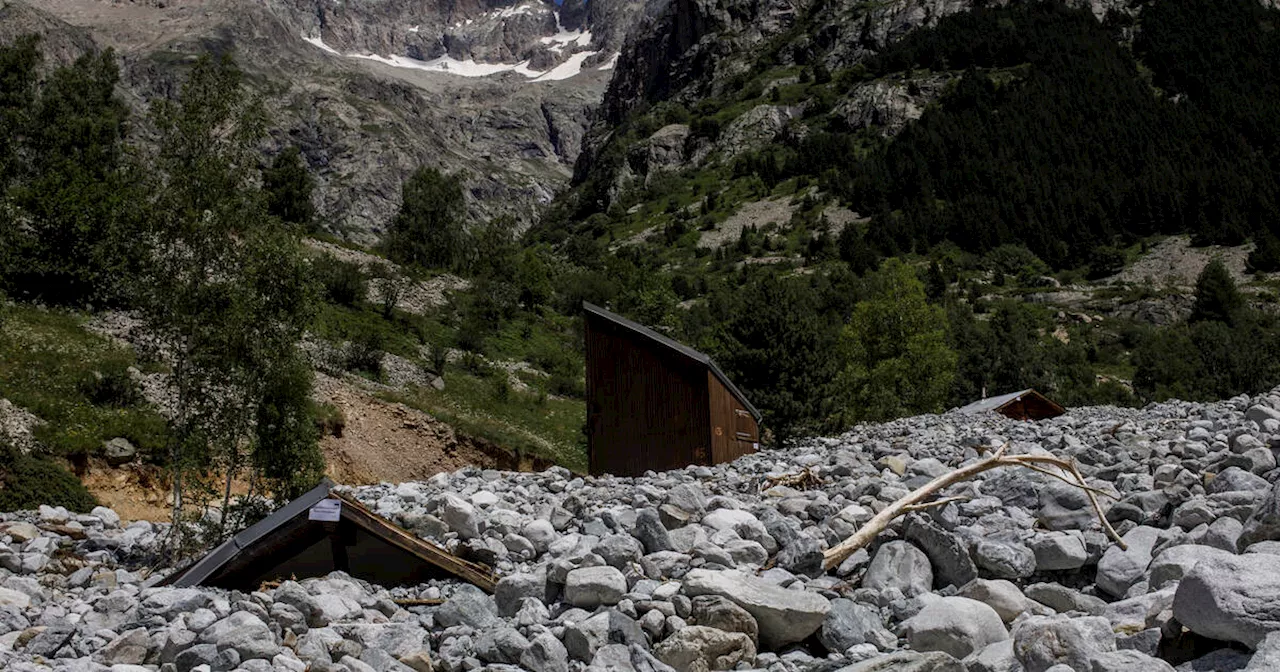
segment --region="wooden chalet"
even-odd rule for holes
[[[265,581],[324,576],[338,569],[355,577],[386,586],[421,584],[431,578],[456,577],[493,593],[496,580],[490,568],[464,560],[404,530],[369,510],[349,495],[334,491],[335,484],[325,477],[318,486],[227,541],[190,566],[167,577],[163,584],[180,587],[209,586],[253,592]]]
[[[995,412],[1017,420],[1038,420],[1056,417],[1062,415],[1066,412],[1065,408],[1033,389],[1027,389],[1020,391],[979,400],[957,410],[963,413]]]
[[[587,428],[589,451],[589,469],[592,474],[639,475],[648,470],[660,471],[726,462],[758,449],[760,413],[708,356],[616,314],[585,302]]]

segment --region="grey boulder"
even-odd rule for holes
[[[1202,636],[1220,640],[1238,642],[1255,649],[1270,632],[1280,630],[1280,556],[1265,554],[1244,555],[1206,558],[1194,566],[1178,585],[1173,604],[1174,617],[1190,630]]]
[[[910,647],[918,651],[939,651],[947,653],[956,658],[962,658],[982,650],[994,642],[1008,639],[1009,635],[1000,616],[991,607],[976,600],[962,597],[942,597],[930,602],[919,612],[903,624]]]
[[[827,599],[815,593],[785,589],[756,577],[735,571],[715,571],[703,569],[693,569],[685,576],[682,589],[688,596],[717,595],[727,598],[751,614],[758,624],[760,641],[765,649],[775,649],[804,639],[818,630],[831,608]]]

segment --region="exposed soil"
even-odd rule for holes
[[[332,403],[342,411],[346,421],[341,437],[327,436],[321,442],[327,465],[328,476],[338,482],[353,485],[424,480],[438,473],[452,471],[468,466],[509,470],[546,468],[544,464],[534,464],[526,459],[520,461],[498,446],[456,434],[451,426],[408,406],[382,400],[346,381],[319,374],[316,380],[315,395],[318,400]]]
[[[159,467],[130,464],[117,468],[113,468],[98,460],[94,460],[87,472],[82,475],[81,479],[85,486],[101,503],[117,512],[125,522],[136,520],[163,521],[170,519],[169,494],[166,476]]]

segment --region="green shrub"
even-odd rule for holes
[[[341,261],[328,256],[323,256],[314,262],[313,269],[327,300],[333,304],[353,307],[357,306],[367,295],[367,280],[359,264]]]
[[[315,424],[322,436],[332,435],[337,438],[342,438],[345,427],[345,416],[341,410],[332,403],[325,402],[313,405],[312,414]]]
[[[368,330],[360,332],[353,336],[347,345],[345,353],[345,368],[350,371],[368,373],[378,378],[381,374],[381,365],[384,352],[384,338],[380,332],[373,330]]]
[[[124,408],[142,403],[143,399],[129,372],[129,367],[126,361],[111,359],[105,361],[101,367],[84,375],[78,385],[80,392],[94,405],[103,407]]]
[[[97,501],[74,475],[51,459],[22,453],[11,445],[0,445],[0,511],[34,510],[42,504],[52,506],[62,506],[74,512],[86,512],[98,505]]]

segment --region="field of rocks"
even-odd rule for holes
[[[169,570],[151,566],[165,527],[144,522],[125,525],[107,508],[80,515],[53,508],[4,516],[0,526],[0,669],[16,671],[310,672],[507,671],[560,672],[745,670],[851,672],[1103,672],[1280,670],[1280,586],[1280,393],[1207,404],[1173,402],[1140,409],[1082,408],[1052,420],[1029,424],[992,416],[923,416],[880,424],[711,467],[696,467],[638,478],[582,478],[558,467],[535,475],[465,469],[420,482],[357,488],[356,496],[382,515],[460,555],[492,564],[501,578],[494,596],[455,580],[387,589],[340,574],[283,583],[253,592],[155,587]],[[1083,490],[1027,469],[990,471],[940,494],[958,499],[899,518],[875,543],[826,572],[822,552],[846,538],[883,508],[931,479],[1006,443],[1009,454],[1045,452],[1076,460],[1106,513],[1128,547],[1124,551],[1104,534]]]

